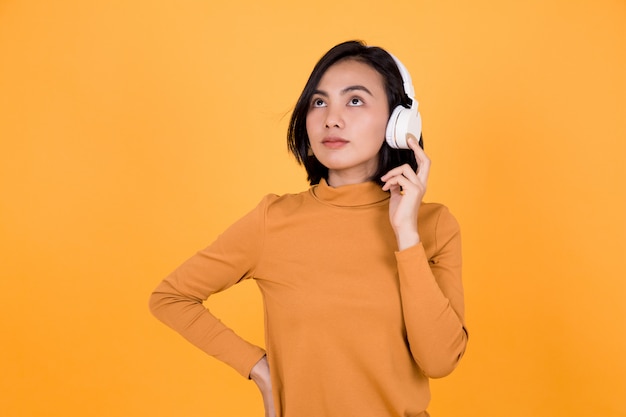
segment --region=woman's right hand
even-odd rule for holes
[[[263,400],[265,412],[265,417],[276,417],[273,398],[269,366],[266,356],[263,356],[254,366],[251,370],[250,377],[257,385],[261,393]]]

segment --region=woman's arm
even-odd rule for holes
[[[461,239],[458,224],[450,212],[444,206],[437,206],[437,213],[432,213],[436,218],[433,231],[435,241],[433,253],[428,256],[422,243],[396,253],[399,275],[401,299],[408,340],[412,356],[426,375],[433,378],[446,376],[453,371],[465,350],[468,338],[464,323],[464,300],[461,273]]]
[[[418,226],[419,212],[426,188],[430,167],[430,160],[414,139],[409,139],[408,144],[415,154],[418,165],[417,173],[408,165],[395,168],[381,178],[385,183],[382,189],[390,191],[390,221],[395,233],[398,247],[397,257],[403,311],[411,353],[418,364],[428,377],[441,377],[450,373],[455,367],[465,350],[467,339],[467,333],[464,326],[464,306],[461,276],[461,242],[458,224],[452,215],[442,206],[436,219],[434,230],[429,230],[435,242],[434,254],[428,259],[419,231],[423,225]]]
[[[180,266],[159,284],[150,297],[150,310],[155,316],[199,348],[229,365],[245,377],[249,377],[251,369],[265,353],[263,349],[244,340],[227,327],[202,304],[210,295],[224,290],[240,281],[253,275],[255,266],[260,258],[263,244],[263,221],[267,198],[259,206],[230,227],[210,246],[194,255]]]

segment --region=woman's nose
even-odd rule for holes
[[[344,126],[343,116],[340,110],[329,105],[327,112],[325,120],[325,127],[328,128],[336,127],[340,128]]]

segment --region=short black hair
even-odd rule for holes
[[[304,166],[307,172],[310,185],[318,184],[322,178],[328,179],[328,168],[319,162],[315,156],[311,155],[309,139],[306,127],[306,119],[310,105],[310,101],[316,90],[322,77],[331,66],[342,60],[350,59],[365,63],[382,75],[389,108],[389,114],[399,105],[409,108],[411,101],[404,90],[402,76],[392,56],[386,51],[379,47],[369,47],[362,41],[353,40],[341,43],[330,49],[316,64],[297,102],[291,117],[287,134],[288,149],[295,157],[299,164]],[[380,178],[391,169],[407,163],[416,171],[417,164],[413,150],[391,148],[384,140],[379,153],[377,170],[370,180],[374,181],[382,185]],[[418,143],[423,147],[422,136]]]

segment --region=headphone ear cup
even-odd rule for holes
[[[398,106],[394,108],[388,121],[386,129],[385,138],[388,145],[396,150],[398,147],[396,140],[396,128],[398,123],[398,119],[402,111],[407,109],[402,106]]]
[[[392,113],[387,125],[386,132],[386,141],[392,148],[399,149],[410,149],[407,142],[409,137],[414,137],[415,141],[419,141],[421,134],[421,126],[422,128],[421,116],[415,107],[408,109],[402,106],[397,106]]]

